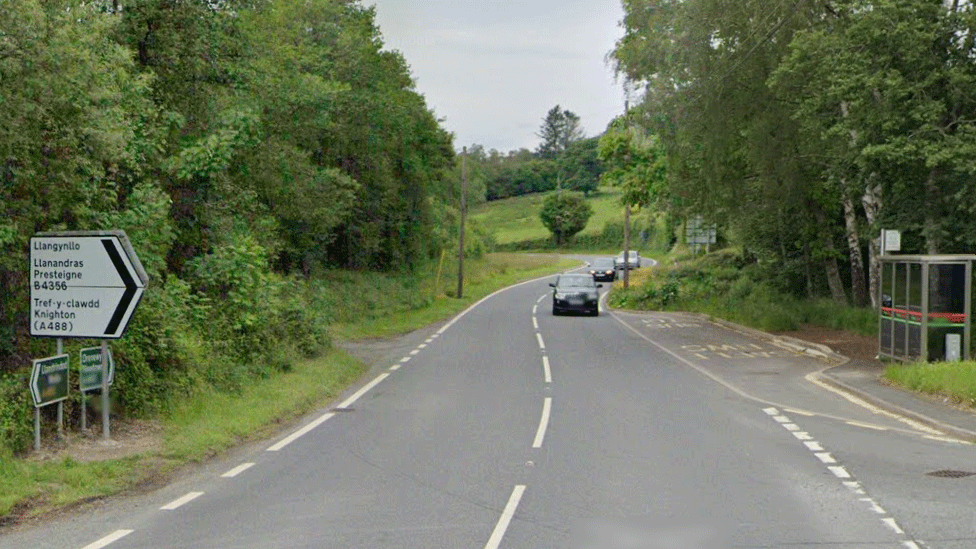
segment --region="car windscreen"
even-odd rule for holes
[[[564,275],[559,277],[557,284],[560,287],[594,287],[595,284],[591,276],[587,275]]]

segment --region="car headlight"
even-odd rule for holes
[[[567,299],[568,295],[565,293],[560,292],[556,292],[554,295],[555,299],[559,300],[563,300]]]

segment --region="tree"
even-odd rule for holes
[[[542,221],[552,234],[557,245],[562,245],[570,238],[584,229],[594,211],[581,192],[558,191],[546,197],[539,215]]]
[[[536,153],[543,159],[554,159],[569,148],[571,144],[583,138],[584,134],[580,124],[579,116],[568,110],[562,110],[558,104],[549,110],[537,135],[542,140]]]
[[[628,124],[625,119],[616,119],[599,140],[598,149],[598,157],[605,167],[600,180],[607,185],[621,188],[623,192],[621,199],[625,205],[652,206],[661,193],[666,182],[665,158],[658,139],[653,135],[644,135],[643,131]]]
[[[586,195],[597,190],[603,170],[603,165],[598,155],[599,137],[594,137],[579,140],[570,144],[566,151],[562,153],[556,161],[557,188],[582,192]]]

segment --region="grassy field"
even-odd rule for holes
[[[547,193],[540,193],[489,202],[472,209],[471,216],[496,236],[497,243],[501,244],[546,238],[550,234],[541,221],[539,213]],[[588,201],[595,211],[582,234],[599,234],[608,220],[623,222],[623,208],[620,203],[620,190],[611,188],[604,188],[591,195]]]
[[[236,394],[218,393],[195,394],[187,397],[159,423],[162,431],[161,442],[137,455],[112,460],[87,462],[66,457],[64,453],[48,453],[44,459],[0,455],[0,525],[12,523],[56,510],[162,482],[187,463],[199,462],[241,443],[267,438],[298,417],[327,404],[364,373],[368,367],[335,348],[319,358],[297,362],[290,372],[263,379],[253,379]],[[457,264],[447,261],[435,264],[413,277],[372,273],[332,273],[322,284],[322,307],[329,307],[334,320],[330,327],[336,339],[382,337],[404,333],[450,317],[494,291],[521,280],[547,275],[578,265],[578,261],[564,259],[552,254],[521,255],[511,254],[491,254],[481,259],[466,261],[464,299],[455,299],[448,296],[456,291]]]

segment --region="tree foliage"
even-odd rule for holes
[[[544,201],[540,213],[540,217],[543,223],[552,234],[557,245],[563,244],[586,227],[587,223],[593,212],[592,206],[588,203],[582,193],[567,191],[560,191],[548,195]]]
[[[18,376],[43,344],[28,337],[28,240],[36,231],[125,229],[152,278],[142,304],[115,353],[128,372],[120,378],[125,409],[142,412],[163,405],[167,387],[187,390],[202,378],[232,385],[267,368],[275,368],[269,351],[310,353],[327,344],[326,324],[305,302],[304,281],[327,269],[413,270],[449,243],[436,223],[456,212],[458,183],[452,139],[417,90],[402,54],[385,48],[373,9],[356,0],[209,1],[205,0],[17,0],[0,8],[0,265],[0,387]]]
[[[971,172],[976,148],[976,103],[970,94],[976,75],[976,15],[971,3],[895,0],[771,4],[754,0],[732,3],[716,0],[625,0],[624,33],[612,55],[619,73],[644,92],[633,121],[660,138],[668,169],[663,192],[668,210],[679,217],[700,214],[717,221],[741,238],[752,256],[779,266],[775,271],[785,288],[799,294],[829,293],[841,300],[849,290],[859,304],[877,295],[878,233],[882,227],[902,229],[913,253],[971,252],[976,240]],[[850,272],[850,282],[843,283],[841,273]]]
[[[537,135],[541,140],[537,153],[543,159],[553,159],[569,149],[570,145],[584,137],[579,116],[567,109],[562,109],[558,104],[548,111]]]

